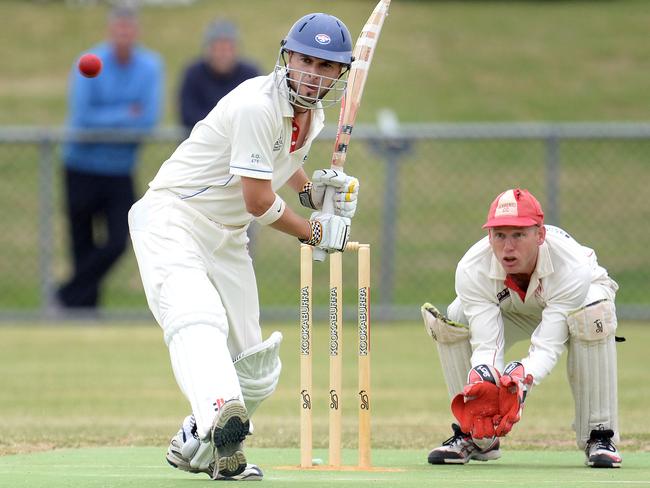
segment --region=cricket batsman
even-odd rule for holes
[[[568,349],[568,377],[575,403],[574,426],[577,444],[586,454],[586,465],[596,468],[615,468],[621,466],[622,458],[614,443],[619,442],[617,399],[616,311],[614,302],[618,285],[598,263],[594,250],[580,244],[560,228],[544,224],[544,215],[538,200],[527,190],[516,188],[501,193],[491,204],[484,227],[488,234],[469,249],[458,264],[455,277],[456,298],[448,308],[446,318],[427,302],[421,309],[426,329],[436,344],[444,376],[452,402],[452,411],[459,424],[452,424],[453,436],[428,454],[430,464],[464,464],[472,460],[488,461],[500,458],[500,438],[508,434],[521,417],[525,400],[529,402],[530,390],[550,373],[564,350]],[[504,352],[511,344],[525,339],[530,341],[528,356],[504,365]]]
[[[315,13],[299,18],[282,41],[274,72],[243,82],[220,101],[163,164],[144,195],[129,211],[129,227],[148,304],[163,332],[176,380],[192,410],[171,442],[165,458],[172,466],[193,473],[206,473],[215,480],[261,480],[263,473],[256,465],[247,463],[242,444],[252,430],[250,415],[275,390],[281,370],[279,352],[282,335],[275,331],[266,341],[262,341],[256,280],[248,249],[247,227],[253,221],[298,238],[302,242],[327,251],[343,251],[349,236],[350,222],[356,211],[359,180],[337,170],[317,170],[309,180],[303,167],[313,141],[324,126],[323,108],[341,101],[352,59],[352,44],[349,31],[342,21],[325,13]],[[302,205],[314,210],[309,220],[296,214],[275,191],[286,184],[296,192]],[[334,187],[334,215],[321,212],[327,186]]]

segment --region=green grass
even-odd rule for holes
[[[161,332],[153,321],[147,324],[100,325],[6,325],[1,328],[0,368],[3,372],[3,394],[0,398],[0,455],[56,448],[110,446],[163,446],[188,410],[188,405],[175,384]],[[378,448],[416,448],[425,450],[448,436],[451,416],[435,349],[420,323],[404,323],[374,326],[372,334],[373,445]],[[565,377],[565,364],[562,360],[553,372],[532,394],[521,423],[506,443],[508,449],[536,448],[573,449],[574,443],[571,427],[572,401]],[[284,340],[281,352],[284,368],[277,392],[256,414],[256,431],[249,445],[255,447],[296,447],[298,437],[298,359],[297,324],[265,324],[265,336],[277,328],[283,332]],[[644,421],[646,401],[643,392],[643,370],[638,367],[645,357],[644,346],[650,339],[650,328],[641,323],[623,323],[618,332],[629,340],[619,345],[620,410],[623,450],[646,450],[650,436],[650,430]],[[327,386],[326,324],[315,326],[314,401],[314,437],[316,447],[325,447],[327,434]],[[354,403],[348,399],[355,396],[356,358],[354,354],[355,333],[351,321],[346,327],[344,339],[344,447],[351,448],[356,445],[356,419]],[[520,342],[506,357],[513,359],[524,355],[526,346]]]
[[[372,425],[373,465],[404,469],[398,473],[333,473],[284,471],[276,467],[298,465],[299,413],[297,324],[265,324],[264,336],[277,328],[285,334],[282,349],[283,372],[276,393],[255,413],[255,434],[247,440],[249,459],[265,468],[267,480],[276,486],[295,486],[309,481],[310,485],[365,486],[378,482],[385,486],[420,486],[433,482],[457,486],[481,480],[491,485],[544,486],[551,482],[562,487],[613,483],[647,483],[650,479],[650,429],[645,421],[647,406],[643,368],[650,329],[643,323],[622,323],[618,332],[629,340],[619,345],[619,404],[624,468],[615,472],[593,471],[582,467],[583,455],[575,447],[571,426],[573,404],[565,376],[565,359],[530,396],[521,422],[502,444],[503,458],[495,463],[472,463],[465,468],[431,467],[425,463],[427,451],[448,437],[452,418],[435,348],[418,322],[374,326],[372,334]],[[21,487],[167,486],[197,482],[197,477],[169,469],[163,461],[164,449],[189,407],[175,383],[160,330],[153,322],[145,324],[6,325],[0,328],[0,369],[3,373],[3,393],[0,398],[0,486]],[[327,365],[325,324],[316,324],[314,344],[314,457],[327,458]],[[353,326],[348,323],[344,338],[344,391],[342,396],[344,463],[354,465],[356,458],[356,412],[351,398],[355,396],[356,367]],[[526,344],[520,342],[507,355],[507,360],[523,356]]]
[[[507,1],[473,2],[394,0],[381,37],[359,116],[361,120],[374,120],[377,109],[392,106],[405,121],[544,120],[647,120],[647,65],[650,60],[650,47],[647,42],[647,27],[650,22],[650,9],[644,0],[596,1]],[[10,20],[0,34],[0,56],[3,66],[0,88],[0,124],[59,124],[64,120],[67,73],[80,52],[103,38],[106,6],[72,8],[62,1],[32,2],[3,0],[3,17]],[[279,43],[295,19],[306,13],[325,10],[343,18],[355,39],[376,2],[369,0],[331,0],[325,5],[319,0],[306,0],[289,10],[281,0],[219,0],[218,8],[213,2],[201,0],[189,7],[145,8],[142,15],[142,42],[164,55],[167,75],[165,123],[176,121],[176,98],[181,70],[199,50],[202,32],[208,21],[219,15],[233,19],[242,27],[243,52],[268,72],[273,68]]]
[[[509,453],[508,458],[484,464],[472,463],[467,466],[427,466],[423,453],[416,450],[376,450],[373,455],[377,465],[396,471],[343,472],[293,470],[281,469],[297,457],[297,449],[250,449],[247,454],[264,468],[264,486],[283,487],[309,486],[326,488],[337,487],[403,487],[444,486],[465,488],[469,486],[521,487],[540,486],[568,487],[645,486],[650,482],[650,455],[646,453],[631,453],[626,456],[624,468],[619,470],[590,470],[581,465],[581,453],[561,451],[533,451]],[[73,487],[96,488],[168,488],[210,486],[214,484],[203,474],[195,475],[171,470],[162,459],[160,448],[99,448],[79,450],[63,450],[24,456],[0,458],[0,481],[13,488],[68,488]],[[354,462],[354,452],[347,451],[343,453],[349,462]]]

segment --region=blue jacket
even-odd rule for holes
[[[199,59],[192,63],[185,71],[181,85],[179,97],[181,122],[186,129],[192,129],[196,123],[204,118],[211,111],[221,98],[244,81],[260,75],[258,69],[250,63],[241,61],[237,63],[232,73],[226,76],[220,76],[214,73],[205,60]]]
[[[162,112],[163,82],[163,64],[159,54],[139,46],[135,48],[131,60],[125,65],[118,63],[111,45],[103,42],[90,50],[102,60],[102,70],[96,78],[83,78],[75,65],[70,76],[68,129],[115,129],[148,130],[155,126]],[[66,167],[84,172],[107,175],[125,175],[130,174],[136,162],[138,143],[75,143],[71,142],[64,145],[63,158]]]

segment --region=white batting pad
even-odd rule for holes
[[[235,359],[234,366],[237,373],[244,400],[249,416],[258,408],[261,403],[275,391],[280,375],[282,366],[279,355],[280,345],[283,337],[279,331],[274,331],[268,339],[244,351]]]
[[[197,432],[200,439],[206,439],[209,435],[216,412],[225,401],[234,398],[243,398],[237,376],[226,342],[226,337],[222,329],[214,325],[196,324],[178,329],[170,338],[168,344],[172,366],[178,384],[189,401],[197,423]]]
[[[448,319],[443,315],[432,304],[426,303],[421,308],[421,312],[427,333],[433,338],[437,348],[445,381],[451,398],[462,391],[467,381],[468,372],[471,368],[471,357],[472,353],[469,340],[470,334],[468,326]]]
[[[591,430],[601,428],[611,429],[615,432],[614,442],[619,442],[617,396],[617,358],[615,342],[615,334],[617,323],[614,303],[609,300],[599,300],[569,315],[567,323],[570,332],[567,372],[575,403],[575,425],[577,446],[583,450],[590,435]]]

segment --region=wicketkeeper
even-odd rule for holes
[[[533,386],[540,383],[553,368],[564,350],[568,349],[568,377],[575,403],[574,426],[578,448],[585,450],[587,466],[609,468],[620,467],[622,460],[614,442],[619,442],[617,402],[616,313],[614,301],[618,285],[598,263],[595,252],[581,245],[560,228],[544,225],[544,215],[538,200],[526,190],[515,188],[501,193],[490,206],[487,221],[483,226],[489,234],[470,248],[458,264],[455,278],[456,298],[448,308],[446,318],[427,302],[421,309],[427,331],[436,344],[457,424],[453,424],[453,436],[428,454],[430,464],[464,464],[471,460],[489,461],[500,458],[500,438],[508,434],[521,417],[523,407]],[[524,339],[530,340],[528,356],[504,365],[504,353],[511,344]]]
[[[345,86],[345,75],[352,62],[351,35],[342,21],[330,15],[315,12],[298,20],[282,42],[276,67],[273,73],[245,81],[218,102],[215,108],[194,127],[190,135],[163,164],[143,198],[130,209],[129,226],[148,305],[164,333],[177,383],[188,401],[192,412],[172,439],[166,457],[171,466],[194,473],[206,473],[216,480],[261,480],[262,470],[246,461],[242,443],[251,432],[250,415],[276,388],[281,368],[279,349],[282,336],[277,332],[262,342],[256,279],[248,248],[247,228],[253,220],[327,251],[343,251],[349,236],[350,222],[357,208],[358,179],[330,169],[317,170],[310,181],[303,168],[311,146],[324,124],[323,105],[340,102]],[[296,191],[302,204],[314,210],[309,220],[295,213],[275,191],[286,184]],[[327,186],[334,187],[334,215],[321,212]]]

